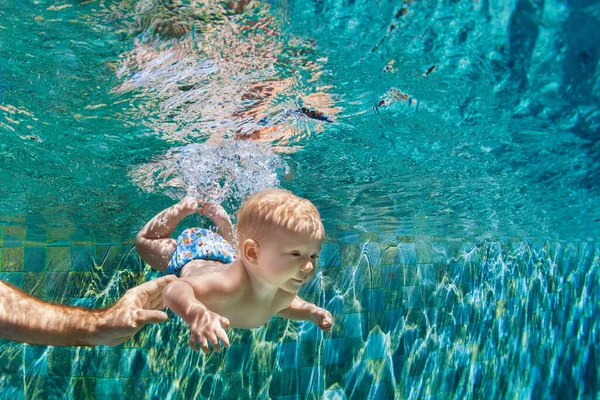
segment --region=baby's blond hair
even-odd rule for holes
[[[283,228],[295,233],[304,234],[321,241],[324,237],[324,228],[317,209],[309,200],[299,197],[284,189],[272,188],[262,190],[249,196],[237,213],[238,220],[236,225],[239,237],[238,244],[247,239],[260,240],[266,236],[270,228],[275,227]]]

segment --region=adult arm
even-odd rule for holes
[[[78,346],[115,345],[122,343],[134,335],[146,324],[167,321],[167,315],[160,310],[165,307],[162,295],[165,285],[177,279],[171,275],[150,281],[130,290],[113,306],[103,309],[90,309],[52,304],[40,300],[7,283],[0,281],[0,338],[32,344],[63,346]]]
[[[333,319],[331,313],[328,311],[302,299],[296,295],[289,307],[280,311],[277,315],[283,318],[295,320],[306,320],[311,321],[319,326],[320,329],[327,333],[332,331],[333,325]]]

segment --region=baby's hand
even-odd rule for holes
[[[209,353],[210,351],[208,344],[209,341],[215,351],[220,352],[221,350],[220,340],[227,349],[230,344],[225,329],[229,329],[230,324],[228,319],[206,309],[204,312],[200,312],[198,316],[190,325],[191,333],[190,342],[190,346],[194,351],[198,351],[197,343],[200,342],[200,347],[204,353]]]
[[[310,316],[311,321],[318,325],[321,330],[326,333],[331,333],[333,326],[333,321],[332,314],[328,311],[322,308],[318,307],[311,311]]]
[[[198,200],[192,197],[184,197],[178,204],[182,211],[186,213],[188,215],[190,215],[198,211]]]

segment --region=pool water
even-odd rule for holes
[[[599,5],[592,1],[366,2],[356,0],[268,1],[38,1],[23,3],[0,0],[0,278],[48,301],[89,306],[109,305],[131,286],[156,276],[130,248],[136,233],[150,217],[186,194],[218,200],[233,214],[245,195],[266,186],[281,186],[312,200],[320,211],[328,234],[316,278],[301,294],[333,312],[337,328],[326,336],[309,324],[273,319],[264,328],[231,331],[232,347],[224,354],[198,355],[187,348],[187,328],[176,316],[163,325],[148,327],[122,347],[89,349],[30,346],[0,341],[0,398],[121,398],[423,398],[591,398],[600,388],[598,350],[600,176],[598,50]],[[183,225],[206,223],[190,217]]]

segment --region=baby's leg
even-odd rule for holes
[[[167,266],[176,247],[176,240],[169,238],[173,231],[183,218],[196,212],[198,208],[197,200],[186,197],[178,203],[163,211],[158,214],[148,222],[136,236],[136,250],[143,260],[157,270],[165,272]]]
[[[235,248],[235,238],[234,229],[231,221],[228,214],[220,204],[212,203],[204,203],[199,211],[202,214],[210,218],[217,227],[217,232],[228,242]]]

